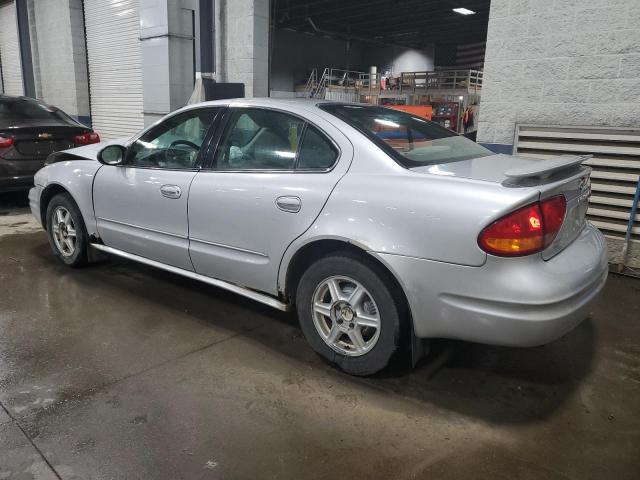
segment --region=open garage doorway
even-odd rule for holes
[[[484,57],[490,0],[355,0],[347,2],[339,0],[271,0],[272,29],[271,34],[270,93],[272,97],[302,97],[390,105],[422,115],[458,132],[471,134],[476,130],[478,108],[482,86]]]

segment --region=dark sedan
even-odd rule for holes
[[[53,152],[99,142],[99,136],[91,129],[77,122],[58,108],[28,97],[15,97],[0,95],[0,192],[27,189],[33,185],[33,175],[42,167],[47,156]]]

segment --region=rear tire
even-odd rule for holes
[[[54,196],[50,201],[47,207],[46,218],[47,231],[50,245],[54,253],[60,261],[72,267],[78,267],[88,264],[88,236],[81,212],[71,196],[67,193],[61,193]]]
[[[387,366],[400,345],[402,313],[402,300],[379,266],[358,256],[345,252],[320,259],[311,265],[303,274],[298,285],[296,296],[296,305],[301,328],[308,342],[317,353],[349,374],[361,376],[374,374]]]

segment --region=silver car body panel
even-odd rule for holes
[[[197,172],[111,166],[103,166],[97,173],[94,181],[93,198],[98,233],[105,245],[184,269],[193,270],[189,254],[187,204],[190,185]],[[168,198],[163,192],[170,186],[181,194],[176,198]]]
[[[572,244],[548,261],[543,261],[539,254],[518,258],[507,259],[490,256],[483,267],[471,267],[387,254],[378,254],[402,285],[411,307],[415,334],[420,337],[443,337],[510,346],[533,346],[547,343],[568,332],[588,316],[591,302],[604,286],[609,271],[605,239],[596,228],[588,224]]]
[[[140,256],[100,244],[94,244],[90,245],[97,250],[124,258],[190,278],[194,280],[200,281],[216,287],[224,289],[283,311],[289,311],[289,304],[284,303],[270,296],[227,282],[202,275],[196,273],[159,262]]]
[[[550,341],[566,332],[586,316],[591,301],[603,286],[607,273],[606,248],[603,236],[583,219],[584,198],[588,196],[587,169],[555,174],[551,179],[509,178],[504,172],[513,167],[524,171],[535,160],[499,155],[406,170],[354,128],[306,101],[254,99],[201,104],[185,108],[198,108],[204,105],[259,106],[289,111],[320,127],[341,149],[340,160],[331,171],[315,173],[237,172],[183,172],[182,186],[191,178],[191,187],[181,194],[188,199],[188,218],[164,218],[183,215],[183,205],[166,215],[152,211],[165,200],[157,189],[165,183],[178,184],[164,177],[169,171],[136,169],[135,176],[145,177],[139,193],[140,205],[129,205],[129,218],[111,226],[111,208],[126,209],[118,200],[121,189],[131,188],[130,175],[124,167],[110,167],[109,182],[92,193],[95,178],[102,175],[101,164],[94,160],[62,162],[44,167],[36,176],[36,186],[29,195],[35,216],[39,216],[41,192],[53,184],[65,187],[79,206],[89,231],[114,250],[139,261],[161,263],[163,267],[198,279],[206,278],[219,287],[256,293],[256,300],[286,298],[286,274],[293,256],[304,246],[326,239],[340,240],[361,248],[384,264],[401,285],[409,304],[417,337],[445,337],[509,345],[533,345]],[[486,254],[477,244],[477,236],[485,226],[517,208],[562,192],[567,199],[568,215],[556,241],[544,252],[520,258],[501,258]],[[196,268],[189,266],[181,252],[178,260],[166,253],[167,247],[184,252],[186,226],[188,248]],[[70,150],[93,160],[103,144]],[[104,206],[98,207],[99,225],[94,214],[94,196],[104,199]],[[114,232],[123,232],[119,249],[112,245]],[[291,197],[301,199],[301,209],[295,214]],[[286,197],[279,207],[276,203],[278,197]]]
[[[480,267],[486,260],[486,253],[480,249],[477,243],[478,233],[494,219],[517,207],[536,200],[540,192],[532,189],[506,189],[497,184],[451,178],[431,177],[407,171],[399,173],[361,173],[351,172],[337,185],[325,207],[313,226],[299,241],[306,243],[314,237],[340,237],[362,246],[367,250]],[[443,201],[448,205],[443,209]]]
[[[39,199],[45,189],[57,186],[64,188],[72,197],[81,211],[89,235],[94,237],[98,235],[93,203],[93,181],[97,172],[102,166],[97,160],[97,154],[104,147],[111,144],[123,144],[127,142],[127,138],[121,138],[71,149],[66,151],[80,157],[84,157],[88,160],[81,160],[65,161],[48,165],[38,171],[34,177],[34,192],[30,194],[30,206],[34,215],[44,226],[44,221],[40,217],[40,210]]]
[[[95,218],[93,208],[92,188],[95,175],[101,166],[101,164],[94,160],[75,160],[56,163],[46,166],[38,171],[34,177],[35,188],[42,191],[53,186],[58,186],[65,189],[73,198],[82,213],[88,233],[91,235],[97,234]],[[35,214],[34,206],[32,203],[31,207]]]
[[[309,172],[227,171],[203,170],[196,175],[191,186],[189,201],[190,254],[196,272],[277,295],[278,291],[277,275],[282,257],[289,244],[308,229],[320,213],[334,187],[349,169],[353,156],[353,148],[348,138],[325,119],[303,109],[288,109],[293,113],[302,116],[326,134],[336,145],[340,152],[336,164],[328,171]],[[252,225],[255,230],[247,233],[247,225]]]
[[[585,225],[590,191],[589,175],[591,170],[587,167],[580,167],[581,162],[589,158],[588,156],[560,156],[556,159],[538,161],[527,158],[500,154],[459,162],[416,168],[412,171],[444,176],[481,180],[495,183],[507,188],[520,190],[524,187],[533,188],[539,195],[539,199],[544,200],[559,194],[564,195],[567,203],[567,209],[563,225],[552,245],[543,252],[543,259],[548,260],[561,251],[577,237]]]

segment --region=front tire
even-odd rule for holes
[[[72,198],[68,193],[59,193],[52,198],[47,207],[46,217],[49,242],[54,253],[63,263],[72,267],[84,266],[88,260],[88,234],[80,210]]]
[[[312,264],[301,277],[296,293],[296,305],[301,328],[308,342],[317,353],[349,374],[362,376],[374,374],[387,366],[400,344],[402,302],[381,268],[373,263],[347,253],[324,257]]]

